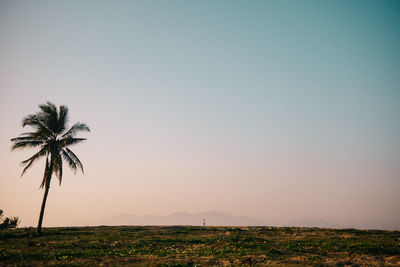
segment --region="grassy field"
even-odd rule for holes
[[[277,227],[217,227],[155,226],[137,227],[133,226],[109,227],[83,227],[45,228],[41,235],[36,235],[34,228],[0,230],[0,266],[63,265],[96,266],[118,265],[170,266],[241,265],[313,265],[346,266],[373,265],[400,266],[400,231],[384,231],[348,229],[344,230],[332,229]]]

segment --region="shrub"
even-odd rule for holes
[[[15,228],[19,225],[20,221],[18,217],[14,217],[16,216],[10,218],[6,217],[3,220],[3,210],[0,209],[0,229],[9,228]]]

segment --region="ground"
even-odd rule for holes
[[[0,230],[0,266],[30,266],[34,265],[85,266],[115,266],[128,265],[151,266],[171,266],[252,265],[256,266],[265,265],[291,266],[296,265],[354,266],[400,266],[400,231],[388,231],[345,229],[298,228],[292,227],[201,227],[179,226],[102,226],[98,227],[82,227],[44,228],[42,234],[38,235],[33,228],[10,229]]]

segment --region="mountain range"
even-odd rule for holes
[[[229,226],[258,226],[267,225],[263,221],[248,217],[230,215],[225,213],[214,211],[195,213],[181,212],[177,212],[162,216],[154,215],[149,215],[139,216],[131,214],[122,214],[106,218],[98,222],[97,224],[108,225],[195,225],[203,225],[203,218],[205,221],[206,225],[213,226],[220,226],[224,225]]]
[[[210,211],[206,212],[195,213],[183,212],[177,212],[164,215],[145,215],[123,214],[108,217],[94,221],[89,221],[72,224],[75,225],[133,225],[186,225],[199,226],[203,225],[203,218],[207,226],[284,226],[307,227],[332,228],[348,228],[371,229],[394,230],[398,230],[400,224],[396,222],[366,221],[362,220],[357,221],[347,220],[340,220],[332,218],[311,218],[307,219],[266,221],[246,216],[239,216],[217,211]]]

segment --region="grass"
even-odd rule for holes
[[[148,266],[252,265],[317,265],[340,266],[353,265],[400,266],[400,231],[384,231],[370,230],[279,227],[201,227],[179,226],[148,226],[144,227],[130,226],[119,226],[111,227],[101,226],[99,227],[82,227],[44,228],[43,234],[37,235],[34,228],[0,230],[0,266],[30,266],[34,265],[85,266],[143,265]]]

